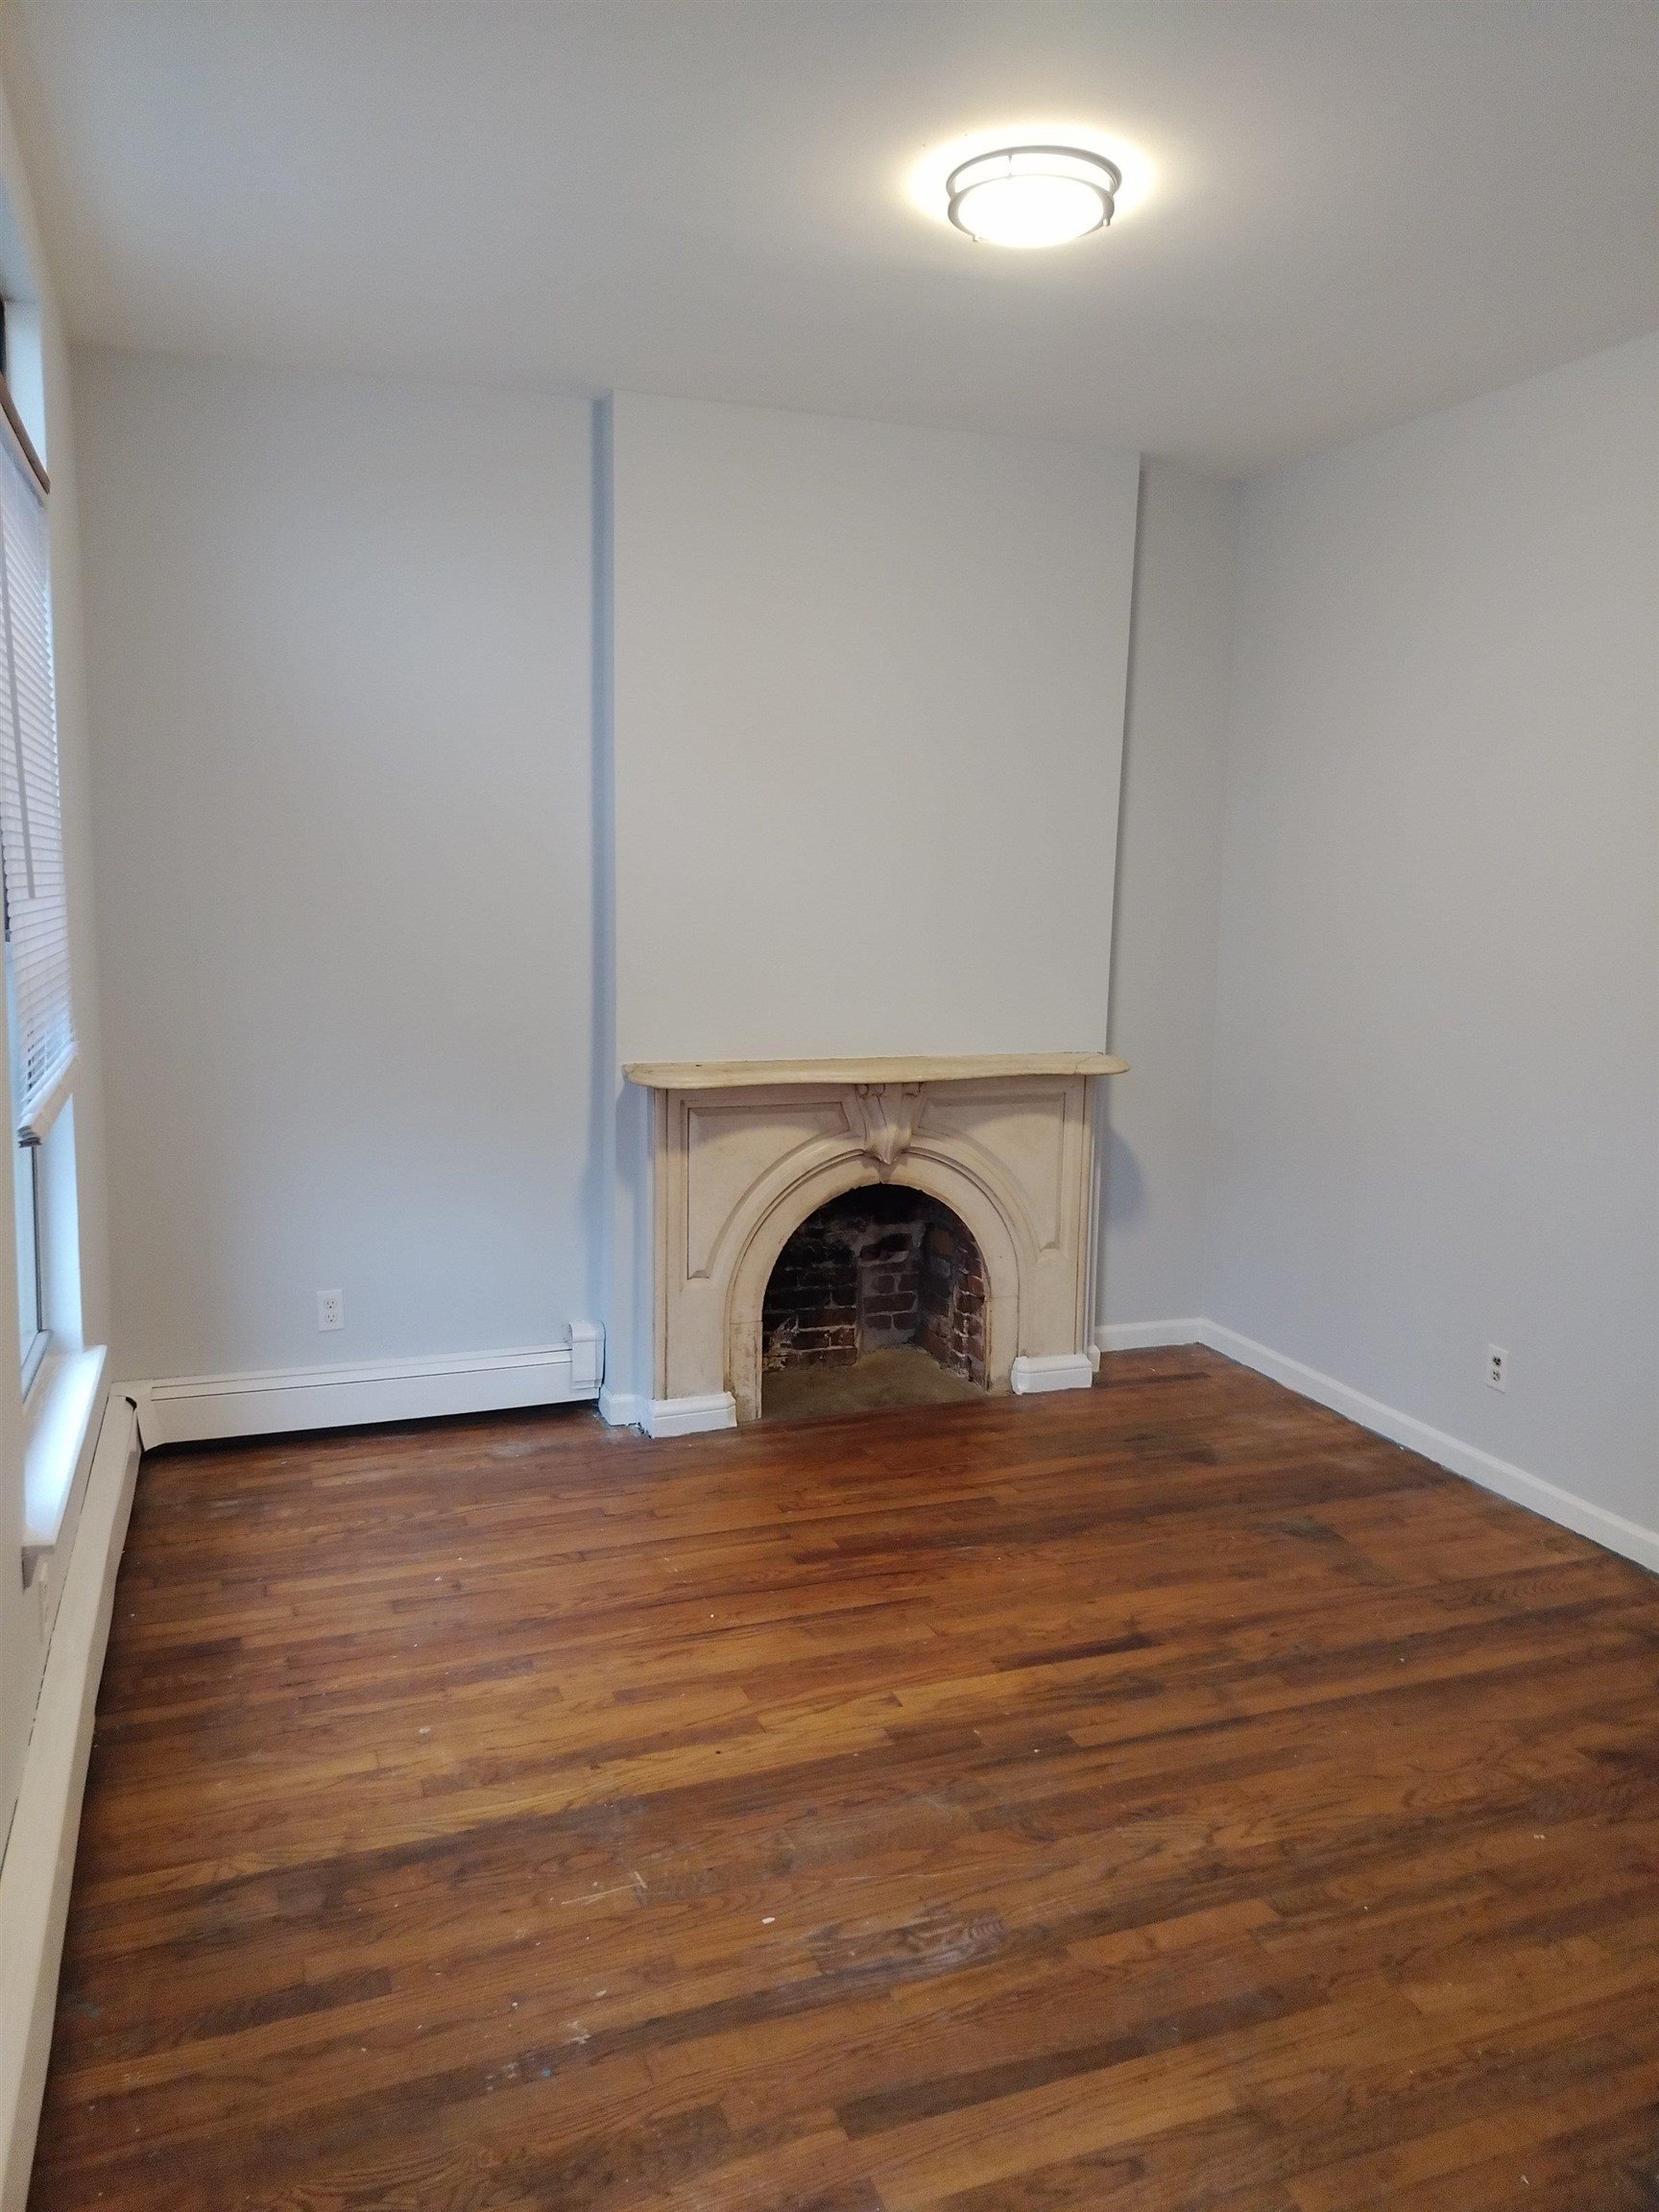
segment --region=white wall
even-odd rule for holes
[[[1111,1048],[1130,1061],[1130,1072],[1106,1084],[1103,1245],[1098,1319],[1110,1328],[1194,1317],[1203,1311],[1207,1249],[1210,1124],[1226,732],[1239,487],[1152,460],[1142,472],[1126,719],[1113,951]]]
[[[1104,1033],[1138,462],[1125,453],[622,394],[613,402],[617,1017],[621,1059],[1100,1047]]]
[[[1655,922],[1659,907],[1659,339],[1648,339],[1260,480],[1245,493],[1215,1056],[1213,1318],[1649,1530],[1659,1526],[1659,989]],[[1483,1384],[1488,1341],[1512,1354],[1507,1395]]]
[[[77,351],[75,402],[83,423],[99,906],[108,1016],[116,1364],[128,1376],[210,1373],[545,1343],[591,1307],[589,1239],[591,993],[590,512],[589,408],[575,400]],[[316,1331],[316,1289],[345,1289],[346,1330]]]

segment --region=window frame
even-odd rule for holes
[[[65,1328],[56,1330],[50,1305],[47,1257],[51,1234],[48,1186],[57,1180],[43,1174],[43,1144],[64,1108],[72,1105],[76,1069],[74,1051],[48,1094],[46,1108],[27,1136],[20,1133],[22,1051],[14,971],[11,907],[0,861],[0,914],[4,934],[4,981],[12,1094],[9,1102],[14,1145],[27,1161],[13,1159],[14,1262],[19,1301],[20,1390],[26,1403],[58,1337],[74,1349],[79,1340],[78,1317],[68,1315]],[[50,478],[12,393],[12,302],[0,297],[0,439],[9,439],[28,474],[36,480],[43,512],[49,514]],[[55,698],[52,704],[52,737],[58,759],[59,807],[61,804],[61,765]],[[49,639],[52,592],[48,541],[44,574]],[[27,1331],[31,1306],[27,1291],[32,1283],[34,1329]]]

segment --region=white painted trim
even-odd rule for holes
[[[0,2212],[24,2212],[54,2022],[59,1972],[98,1690],[112,1611],[114,1585],[134,1491],[140,1450],[132,1408],[117,1389],[107,1400],[52,1635],[15,1812],[0,1872]]]
[[[643,1430],[648,1421],[650,1401],[641,1393],[613,1391],[608,1385],[601,1388],[598,1397],[598,1408],[601,1418],[613,1427],[631,1427]]]
[[[46,1091],[37,1097],[32,1112],[17,1133],[19,1143],[39,1144],[49,1133],[65,1105],[69,1102],[79,1071],[78,1050],[72,1048],[69,1056]]]
[[[1093,1386],[1095,1366],[1086,1351],[1042,1356],[1017,1356],[1013,1360],[1010,1373],[1010,1386],[1015,1394],[1039,1394]]]
[[[399,1359],[372,1363],[162,1380],[131,1385],[144,1446],[475,1413],[591,1399],[598,1395],[603,1338],[595,1324],[578,1324],[575,1355],[570,1345]]]
[[[732,1392],[726,1391],[650,1400],[645,1420],[646,1432],[655,1437],[674,1436],[736,1428],[736,1400]]]
[[[597,1392],[602,1382],[604,1362],[604,1333],[596,1322],[575,1321],[570,1326],[571,1390],[573,1394],[588,1391]]]
[[[1101,1353],[1189,1344],[1201,1341],[1205,1323],[1198,1317],[1101,1325],[1095,1332],[1094,1343]]]
[[[1659,1572],[1659,1530],[1647,1528],[1364,1394],[1317,1370],[1208,1319],[1199,1324],[1202,1343],[1455,1473],[1655,1572]]]
[[[106,1349],[101,1346],[78,1352],[51,1354],[44,1359],[25,1401],[24,1549],[27,1582],[30,1556],[55,1548],[71,1502],[88,1465],[102,1412]]]

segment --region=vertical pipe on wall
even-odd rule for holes
[[[1130,591],[1130,616],[1125,657],[1117,817],[1114,828],[1114,859],[1108,926],[1102,1049],[1116,1052],[1113,1020],[1120,933],[1118,926],[1124,876],[1125,793],[1130,758],[1129,702],[1133,694],[1142,576],[1142,543],[1146,493],[1146,467],[1142,458],[1138,478]],[[1107,1200],[1107,1152],[1110,1142],[1109,1085],[1097,1079],[1091,1082],[1092,1174],[1088,1279],[1086,1289],[1086,1344],[1097,1365],[1096,1333],[1104,1319],[1105,1234]]]
[[[612,506],[612,404],[608,397],[595,402],[591,412],[592,660],[591,689],[592,733],[591,810],[593,917],[591,943],[591,1061],[587,1216],[590,1227],[591,1310],[599,1314],[612,1335],[614,1265],[612,1245],[615,1177],[617,1088],[615,1001],[613,562]]]

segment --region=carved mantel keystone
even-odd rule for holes
[[[876,1162],[881,1182],[888,1182],[898,1160],[908,1150],[913,1139],[916,1120],[921,1109],[922,1085],[918,1081],[888,1084],[858,1084],[854,1090],[864,1129],[864,1152]]]

